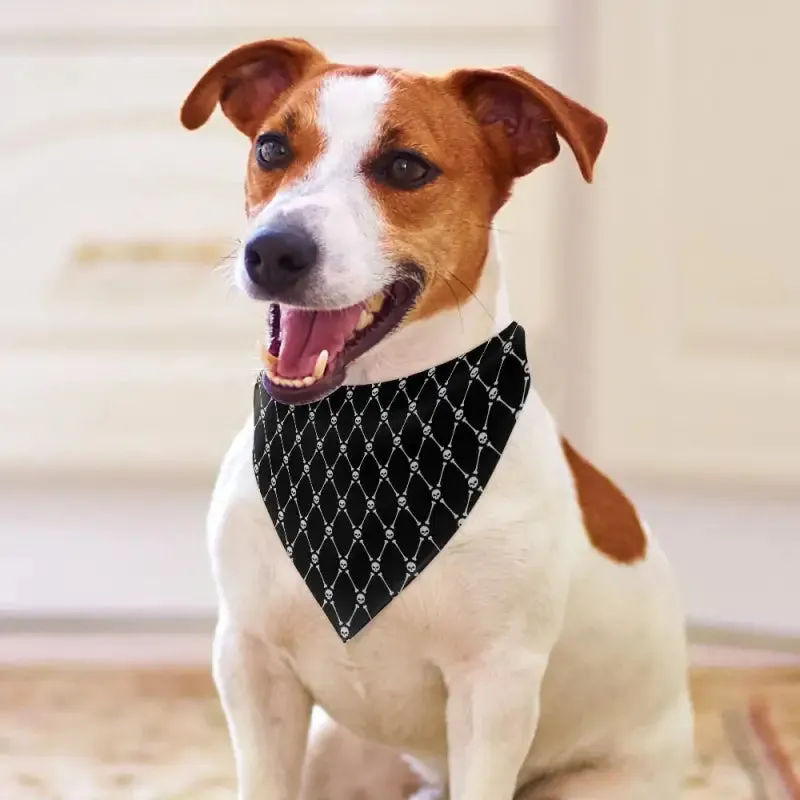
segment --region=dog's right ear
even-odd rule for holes
[[[223,57],[207,70],[188,95],[182,106],[180,116],[182,124],[191,131],[207,122],[218,102],[223,112],[238,130],[252,138],[271,107],[282,94],[301,79],[328,61],[323,54],[303,39],[285,38],[259,41],[240,46]]]

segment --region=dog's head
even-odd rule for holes
[[[180,116],[185,127],[195,130],[206,122],[217,105],[251,143],[245,187],[249,232],[237,257],[236,281],[250,297],[268,302],[268,342],[264,354],[268,390],[279,400],[292,403],[308,402],[326,395],[344,381],[348,365],[399,327],[458,305],[476,289],[486,257],[492,218],[509,197],[513,181],[558,156],[561,136],[572,150],[587,182],[607,132],[605,121],[520,68],[460,69],[438,78],[389,68],[336,65],[303,39],[276,39],[247,44],[227,54],[203,75],[184,102]]]

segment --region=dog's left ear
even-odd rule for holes
[[[561,149],[557,136],[563,137],[573,151],[584,179],[591,183],[595,163],[605,140],[607,125],[603,119],[519,67],[506,67],[499,69],[462,69],[453,71],[444,77],[445,85],[468,106],[475,119],[482,127],[489,143],[501,163],[515,178],[527,174],[537,167],[555,159]]]
[[[251,137],[280,96],[314,70],[327,63],[326,56],[305,40],[297,38],[284,38],[258,41],[243,45],[228,53],[210,67],[198,81],[183,103],[180,116],[182,124],[191,131],[205,124],[219,102],[223,112],[240,131]]]

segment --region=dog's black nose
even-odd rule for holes
[[[318,247],[312,236],[301,228],[288,227],[277,229],[269,229],[258,231],[246,244],[244,250],[244,264],[248,276],[255,285],[270,295],[279,294],[294,285],[316,264],[318,256]]]

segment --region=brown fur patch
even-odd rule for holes
[[[325,56],[305,40],[294,38],[260,40],[246,44],[232,50],[207,69],[187,96],[181,108],[181,120],[184,126],[192,130],[204,125],[218,103],[229,120],[241,131],[252,138],[260,120],[283,93],[302,79],[327,63]]]
[[[303,177],[321,154],[323,147],[323,135],[317,124],[316,109],[320,80],[314,80],[303,83],[287,94],[285,100],[276,104],[272,112],[259,126],[254,138],[265,132],[283,133],[289,141],[294,157],[286,169],[266,171],[259,166],[255,157],[255,149],[251,148],[247,168],[245,188],[247,213],[252,216],[271,200],[280,189],[285,188]]]
[[[441,79],[399,71],[386,71],[393,88],[392,95],[383,112],[381,147],[390,141],[392,147],[416,150],[442,172],[434,181],[415,191],[398,191],[377,182],[371,183],[371,191],[381,209],[386,222],[385,248],[390,259],[398,263],[409,261],[422,265],[428,279],[428,285],[408,320],[428,318],[440,311],[464,304],[478,286],[488,247],[488,233],[492,218],[507,196],[511,178],[499,181],[493,172],[490,154],[479,128],[465,106],[459,102]]]
[[[458,69],[446,76],[445,81],[469,105],[475,118],[482,126],[497,156],[497,170],[519,178],[556,158],[560,151],[559,135],[570,145],[585,181],[592,182],[594,165],[605,141],[608,126],[603,119],[520,67],[505,67],[497,69]]]
[[[517,67],[498,70],[459,70],[442,77],[430,77],[400,70],[383,71],[393,83],[392,97],[384,110],[382,143],[389,139],[393,147],[415,149],[441,169],[438,179],[413,192],[399,192],[377,183],[372,188],[387,221],[386,248],[393,262],[412,261],[422,266],[430,282],[407,321],[426,318],[466,302],[478,287],[486,255],[492,219],[509,197],[513,180],[554,159],[559,151],[558,134],[566,138],[587,181],[591,180],[593,166],[605,139],[606,123],[587,109]]]
[[[562,439],[562,447],[573,476],[587,534],[593,546],[609,558],[620,563],[629,564],[643,559],[647,549],[647,540],[635,509],[627,497],[611,480],[575,451],[566,439]]]

